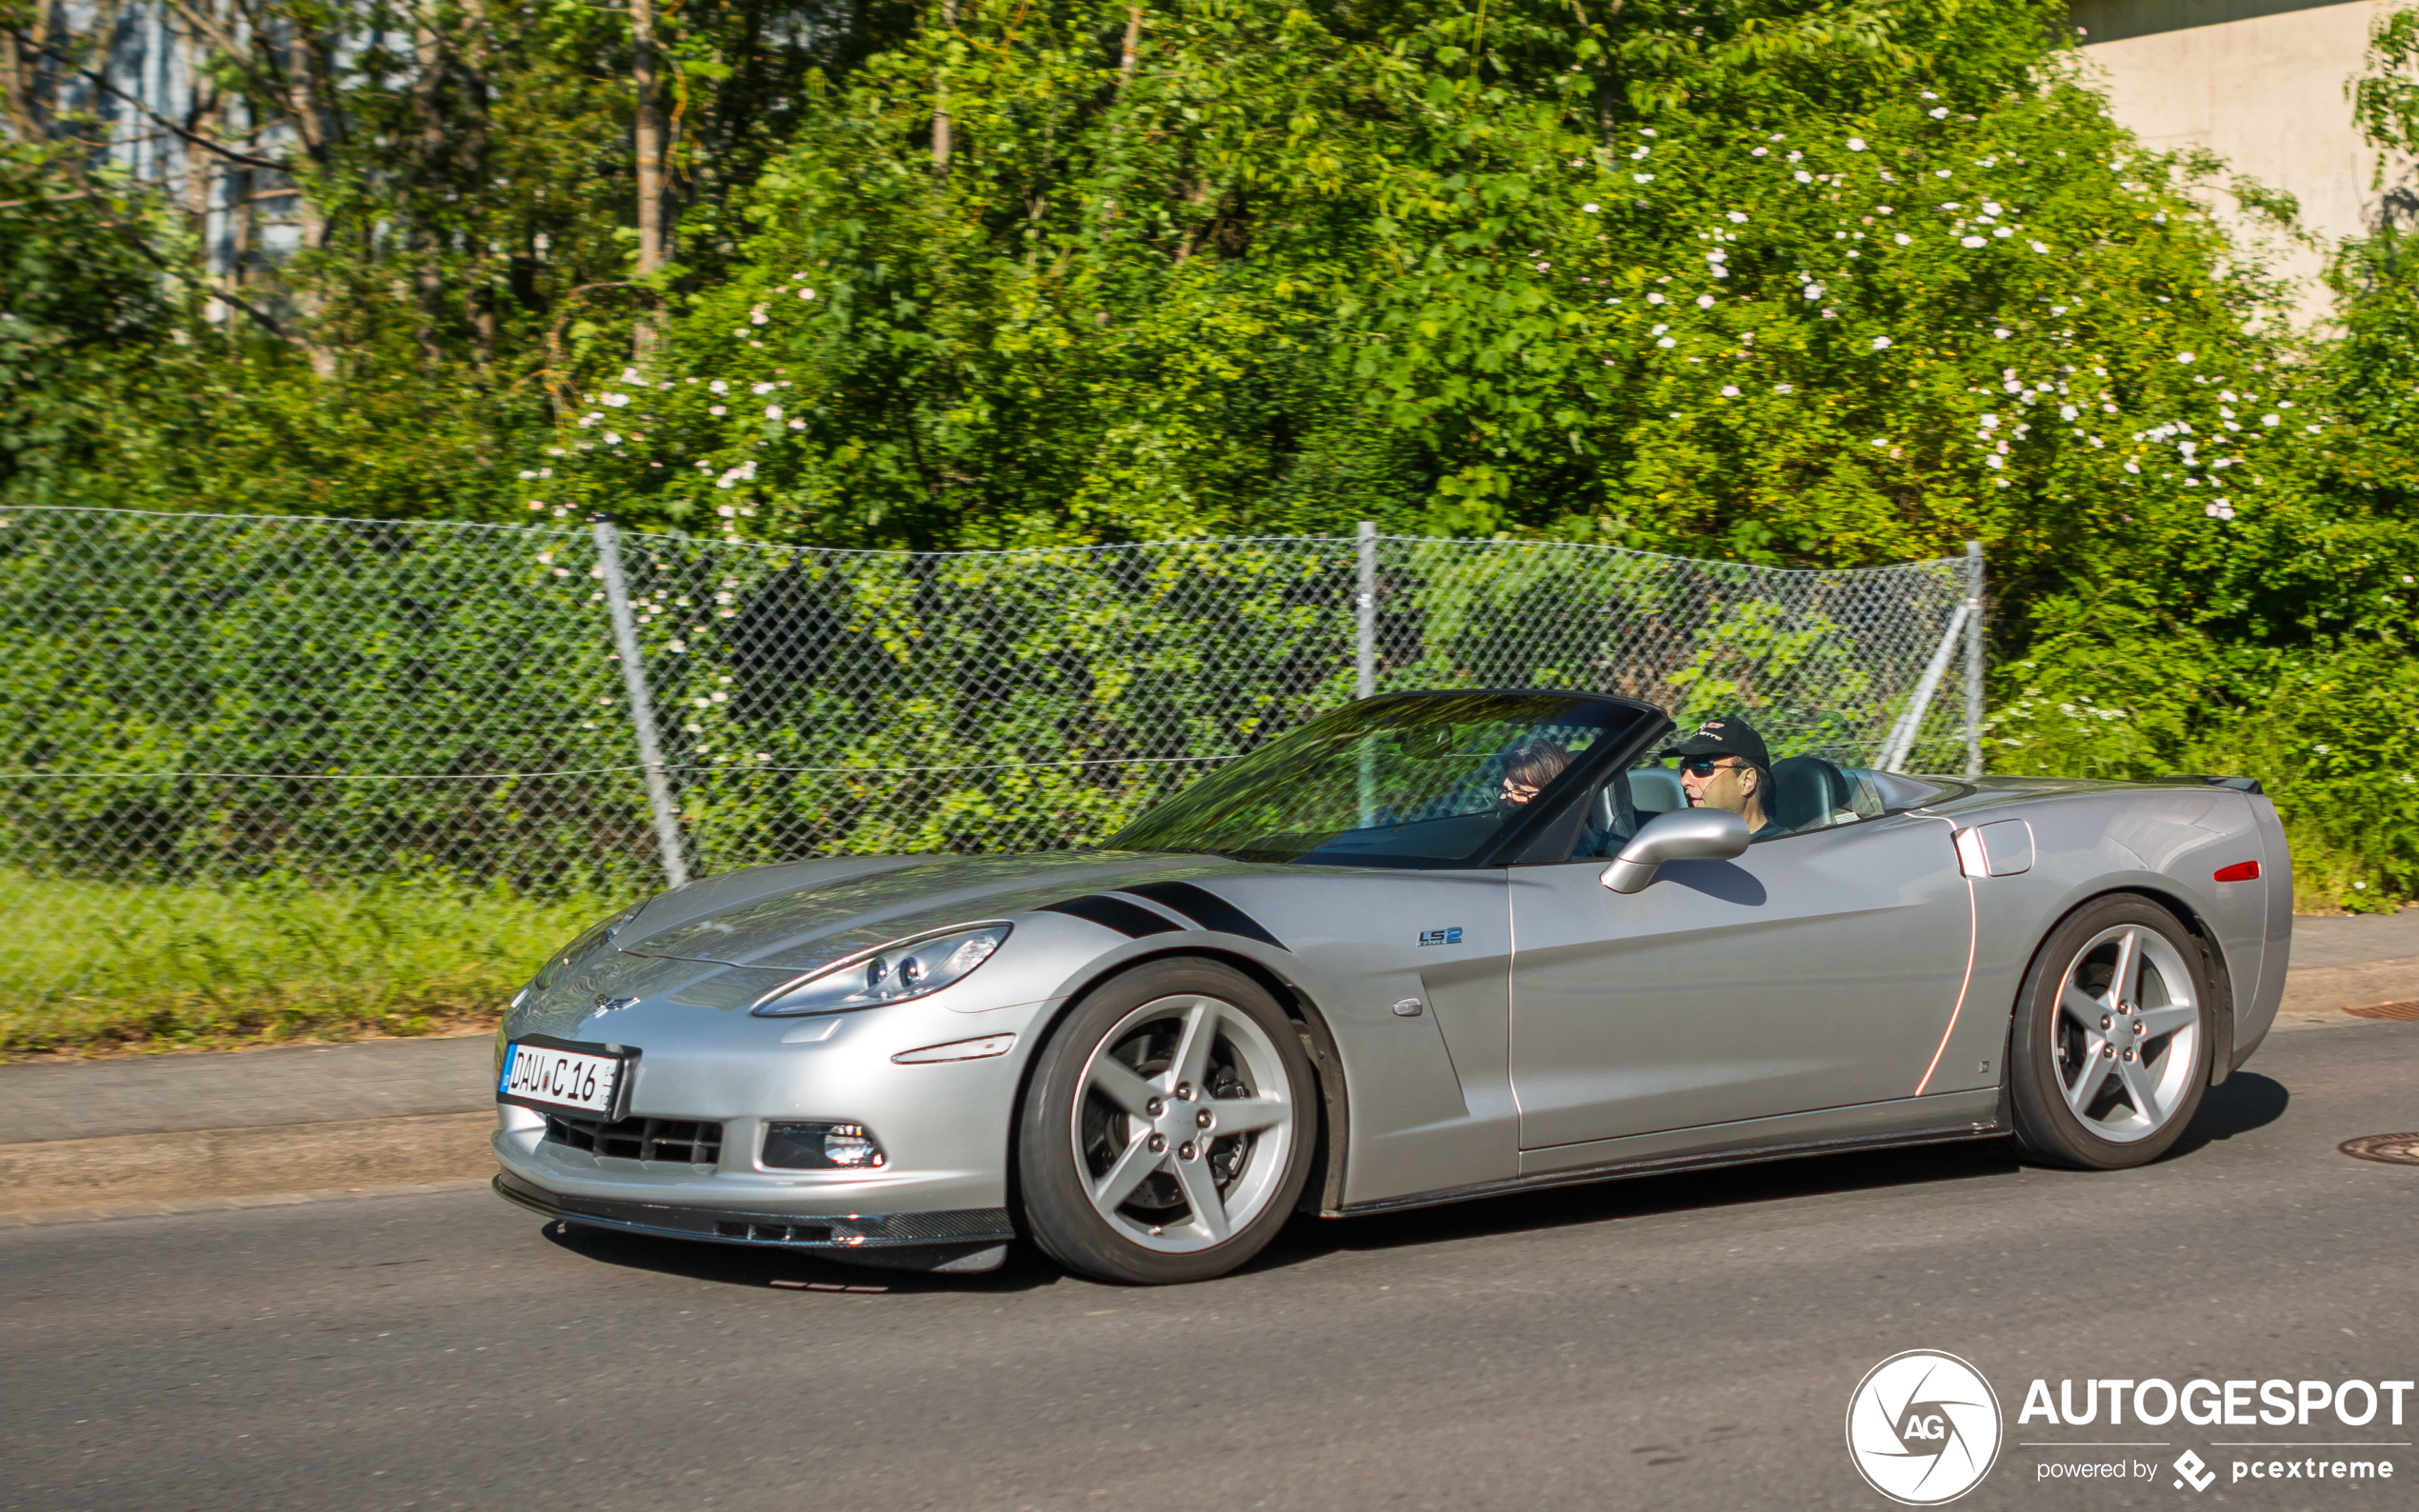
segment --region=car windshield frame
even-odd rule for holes
[[[1504,864],[1520,854],[1606,767],[1633,754],[1671,726],[1663,710],[1636,699],[1573,690],[1519,688],[1403,692],[1361,700],[1311,721],[1210,774],[1134,821],[1106,842],[1107,849],[1211,855],[1249,863],[1410,869],[1477,869]],[[1511,755],[1558,731],[1568,764],[1522,805],[1497,801]],[[1383,822],[1334,825],[1311,811],[1321,800],[1333,804],[1355,774],[1361,820],[1380,811]],[[1269,813],[1299,796],[1303,823],[1290,826],[1269,823]],[[1386,793],[1404,798],[1410,805],[1375,808]],[[1415,778],[1428,785],[1424,792],[1405,786]],[[1410,764],[1437,763],[1425,772]]]

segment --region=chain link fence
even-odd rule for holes
[[[1389,537],[1240,539],[992,552],[830,551],[619,531],[28,507],[0,513],[0,985],[17,1005],[92,986],[100,961],[176,948],[178,897],[264,886],[293,893],[405,883],[516,896],[622,897],[678,876],[820,853],[1050,850],[1096,843],[1196,776],[1362,691],[1428,686],[1563,686],[1620,692],[1660,704],[1683,720],[1735,709],[1768,730],[1775,755],[1813,750],[1858,763],[1963,771],[1979,763],[1979,557],[1843,571],[1788,571],[1562,544]]]

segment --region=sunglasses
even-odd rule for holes
[[[1705,757],[1694,757],[1682,760],[1679,766],[1684,772],[1700,778],[1709,777],[1720,770],[1735,768],[1743,764],[1735,760],[1720,760]]]

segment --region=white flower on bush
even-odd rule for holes
[[[2001,468],[2005,467],[2005,458],[1996,454],[1987,454],[1984,460],[1986,466],[1992,468]]]
[[[1583,213],[1594,214],[1599,212],[1599,206],[1595,202],[1585,203],[1581,208]]]
[[[1968,249],[1983,248],[1986,244],[1986,239],[1977,235],[1968,235],[1960,239],[1960,245]]]
[[[708,386],[710,391],[717,394],[727,393],[729,387],[727,381],[720,379],[714,379],[710,382]]]
[[[1868,144],[1860,137],[1849,137],[1845,144],[1849,150],[1861,152],[1866,149]]]
[[[2036,240],[2029,243],[2030,249],[2037,254],[2047,254],[2049,249],[2045,243]]]
[[[2129,460],[2123,466],[2123,470],[2129,473],[2137,475],[2142,471],[2137,462]]]
[[[1741,390],[1735,386],[1724,386],[1720,390],[1720,396],[1726,398],[1734,398],[1740,396]]]
[[[600,402],[607,407],[615,408],[625,408],[631,402],[629,395],[617,392],[610,392],[603,395]]]
[[[2226,499],[2219,499],[2205,507],[2205,513],[2219,520],[2229,520],[2235,517],[2235,510]]]
[[[1649,184],[1654,181],[1655,175],[1649,173],[1633,173],[1633,180],[1640,185]]]
[[[1896,245],[1903,246],[1911,245],[1912,237],[1906,233],[1893,233],[1893,240]]]
[[[2175,361],[2179,364],[2189,365],[2195,361],[2196,354],[2190,351],[2184,351],[2177,354]]]
[[[1650,305],[1659,306],[1666,303],[1666,297],[1659,292],[1650,292],[1646,297],[1646,302]]]
[[[1889,348],[1892,345],[1891,339],[1886,336],[1877,336],[1872,339],[1872,348],[1877,351]]]
[[[1728,220],[1734,224],[1745,224],[1750,219],[1748,213],[1736,209],[1726,212]]]
[[[1786,383],[1774,385],[1774,392],[1778,394],[1787,394],[1793,391],[1793,386]]]
[[[713,416],[721,416],[728,413],[728,406],[716,405],[710,407],[709,413]]]
[[[813,300],[816,296],[816,291],[811,288],[803,288],[796,291],[796,297],[802,300]]]
[[[767,419],[778,421],[784,417],[784,408],[776,404],[765,407],[764,414]]]
[[[750,324],[757,326],[762,326],[768,323],[769,318],[766,306],[760,304],[752,307],[750,313]]]
[[[1793,176],[1795,181],[1801,184],[1809,184],[1812,182],[1812,175],[1807,171],[1802,169],[1795,172]]]
[[[717,513],[720,517],[728,519],[736,517],[736,509],[734,506],[725,505],[717,507]]]
[[[1656,341],[1657,348],[1669,348],[1677,345],[1674,337],[1665,336]]]
[[[2269,427],[2275,427],[2281,425],[2281,415],[2271,412],[2262,416],[2262,425]]]
[[[1714,296],[1708,294],[1698,296],[1695,302],[1700,308],[1711,308],[1716,302]]]
[[[2071,422],[2077,419],[2080,411],[2077,407],[2071,404],[2061,405],[2059,412],[2062,420]]]
[[[2011,329],[2004,328],[1994,328],[1993,334],[1996,339],[2005,340],[2009,338],[2012,334]]]
[[[1949,111],[1946,107],[1936,107],[1926,113],[1931,118],[1937,120],[1947,118]]]

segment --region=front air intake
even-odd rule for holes
[[[709,1166],[719,1162],[723,1129],[720,1122],[637,1118],[610,1122],[550,1113],[544,1140],[608,1158],[677,1163]]]

